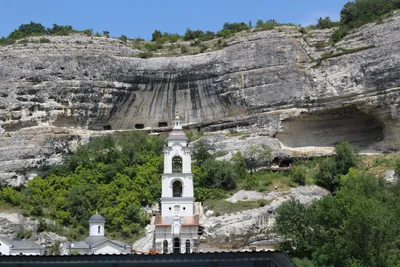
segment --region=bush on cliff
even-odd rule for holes
[[[316,177],[316,184],[321,186],[327,189],[332,192],[335,192],[339,184],[340,175],[346,175],[351,168],[356,167],[359,160],[357,153],[358,149],[356,147],[352,147],[347,141],[341,142],[335,146],[336,154],[334,158],[328,158],[324,160],[320,163],[320,168],[318,173]]]
[[[356,0],[354,1],[350,1],[346,3],[340,13],[340,27],[334,33],[332,37],[332,41],[336,42],[343,38],[347,34],[349,30],[356,28],[379,19],[384,15],[392,11],[400,8],[400,0]]]

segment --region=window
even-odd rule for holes
[[[163,254],[167,254],[168,252],[168,242],[169,241],[165,240],[163,242]]]
[[[98,226],[98,232],[100,235],[100,232],[101,226]]]
[[[183,210],[186,210],[185,206],[184,208],[183,206]]]
[[[171,206],[170,208],[169,206],[169,210],[172,210]]]
[[[175,237],[173,241],[173,253],[176,254],[180,253],[180,239],[177,237]]]
[[[186,241],[186,253],[190,253],[190,241],[188,238]]]
[[[173,197],[182,197],[182,183],[179,181],[175,181],[173,184]]]
[[[178,156],[174,156],[176,157],[173,157],[172,162],[172,172],[175,173],[182,173],[182,158]]]

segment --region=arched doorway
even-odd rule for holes
[[[175,254],[179,254],[180,252],[180,238],[176,237],[173,240],[173,253]]]
[[[182,183],[179,181],[175,181],[173,184],[173,197],[182,197]]]
[[[190,253],[191,252],[190,245],[190,241],[188,238],[185,243],[186,246],[184,247],[186,248],[185,251],[186,253]]]
[[[165,240],[163,242],[163,254],[167,254],[168,252],[168,242],[169,241]]]
[[[180,156],[176,156],[172,158],[172,172],[175,173],[182,173],[182,158]]]

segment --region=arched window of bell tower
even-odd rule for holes
[[[182,197],[182,183],[179,181],[175,181],[173,184],[172,188],[173,190],[173,197]]]
[[[182,158],[179,156],[175,156],[174,158],[173,156],[172,163],[172,172],[175,173],[182,173]]]

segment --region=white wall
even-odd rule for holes
[[[10,253],[10,246],[8,244],[4,242],[0,239],[0,251],[1,255],[9,255]]]
[[[172,253],[173,251],[173,240],[174,236],[172,234],[171,227],[156,227],[155,232],[155,237],[156,249],[157,251],[162,253],[163,243],[164,239],[168,241],[168,253]],[[186,240],[189,239],[191,243],[191,252],[193,252],[193,240],[198,239],[198,227],[196,226],[186,226],[180,228],[180,232],[179,236],[181,243],[181,253],[185,253],[186,249]]]
[[[91,224],[90,227],[90,236],[104,236],[104,224],[96,223],[95,224]],[[98,230],[98,228],[100,225],[100,234]]]
[[[173,199],[161,199],[161,206],[162,216],[166,216],[171,217],[177,214],[175,212],[175,206],[179,206],[179,213],[176,215],[182,216],[193,216],[194,214],[194,204],[193,199],[188,198],[190,199],[185,200],[181,199],[182,200],[176,200],[176,198],[171,198]]]
[[[41,255],[41,249],[24,250],[22,250],[12,249],[10,253],[10,255],[18,255],[22,253],[24,255]]]
[[[191,174],[164,174],[162,177],[162,197],[173,197],[172,190],[173,192],[173,183],[177,180],[181,181],[182,185],[182,197],[193,197],[194,193],[193,192],[193,175]]]
[[[104,243],[94,248],[93,247],[94,254],[119,254],[123,253],[128,254],[129,252],[129,248],[125,249],[111,242],[108,241]]]

